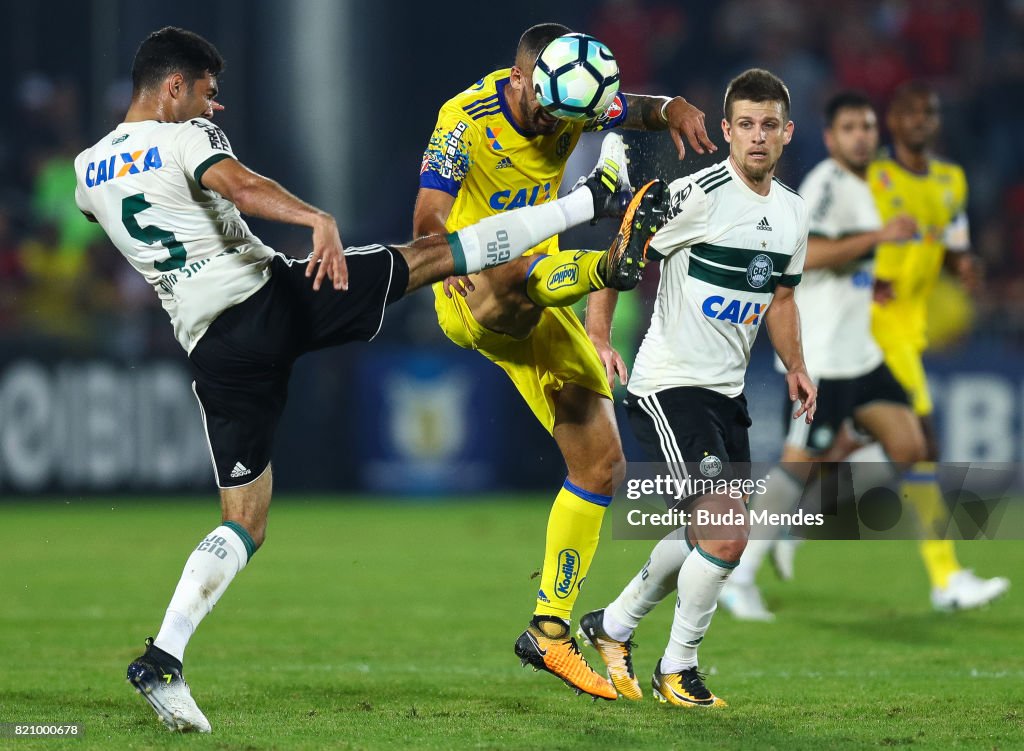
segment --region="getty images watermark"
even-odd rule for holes
[[[1019,464],[948,463],[937,465],[934,479],[941,491],[941,507],[923,512],[932,521],[926,529],[918,509],[905,494],[905,481],[926,482],[930,477],[905,475],[886,463],[828,463],[777,465],[764,463],[732,464],[707,456],[703,461],[684,465],[632,463],[613,503],[613,537],[620,539],[659,539],[681,526],[713,527],[722,539],[744,536],[762,539],[788,538],[861,540],[896,539],[951,539],[955,540],[1024,539],[1024,467]],[[787,473],[786,483],[772,477],[781,472]]]

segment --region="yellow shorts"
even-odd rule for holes
[[[466,349],[477,350],[505,371],[537,418],[550,433],[553,429],[555,417],[555,394],[570,382],[611,399],[612,395],[608,385],[604,367],[582,324],[570,308],[545,308],[535,329],[524,339],[518,339],[486,329],[475,320],[464,298],[459,293],[447,298],[440,283],[434,286],[436,312],[441,329],[456,344]]]
[[[884,305],[874,304],[872,310],[872,332],[883,353],[886,364],[896,379],[906,391],[914,411],[918,416],[928,416],[934,411],[921,356],[927,345],[925,307],[923,300],[896,299]]]
[[[919,416],[927,416],[933,412],[933,404],[930,394],[926,375],[921,358],[921,351],[909,341],[902,343],[897,340],[891,339],[881,344],[886,364],[896,379],[906,390],[915,414]]]

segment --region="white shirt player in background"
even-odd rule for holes
[[[795,416],[813,419],[817,391],[806,371],[799,336],[799,316],[793,293],[803,270],[809,220],[803,199],[773,177],[776,165],[795,128],[789,117],[789,92],[781,81],[768,71],[754,69],[737,76],[727,89],[722,130],[731,150],[726,161],[670,184],[669,221],[652,238],[648,258],[661,258],[661,277],[651,324],[638,353],[629,385],[627,409],[636,436],[651,457],[662,459],[677,478],[742,478],[749,469],[748,415],[742,394],[751,348],[761,323],[766,323],[774,347],[786,366],[791,399],[799,402]],[[741,557],[749,530],[743,498],[715,492],[691,497],[685,510],[693,515],[685,537],[675,532],[657,544],[649,561],[611,605],[581,618],[581,633],[604,657],[613,683],[628,698],[639,699],[642,691],[631,669],[631,637],[641,618],[674,589],[678,591],[670,642],[653,675],[654,690],[661,701],[682,706],[711,706],[725,704],[708,690],[697,670],[697,647],[709,627],[720,589]],[[588,331],[599,337],[609,336],[611,312],[594,298],[588,310]],[[702,510],[744,520],[739,525],[701,523],[697,516]]]
[[[148,640],[146,652],[128,666],[128,679],[171,730],[210,732],[210,723],[197,706],[182,676],[182,658],[190,637],[264,539],[272,486],[270,456],[274,430],[285,402],[292,362],[304,352],[357,339],[370,340],[380,328],[386,305],[413,290],[453,275],[475,273],[515,258],[546,238],[598,216],[621,214],[621,196],[611,192],[629,184],[625,175],[609,177],[603,159],[584,186],[555,201],[486,218],[453,234],[424,237],[409,245],[350,247],[346,261],[335,219],[329,214],[298,199],[274,181],[254,173],[235,159],[225,134],[209,120],[223,108],[216,100],[223,59],[212,43],[191,32],[169,26],[150,35],[140,46],[132,66],[133,98],[124,122],[76,158],[76,203],[87,217],[100,223],[117,248],[154,287],[170,317],[177,338],[189,356],[221,496],[222,523],[206,536],[188,559],[157,636]],[[311,228],[313,248],[307,263],[297,264],[263,245],[242,220],[241,213]],[[320,287],[326,278],[334,289]]]
[[[879,146],[877,116],[865,95],[844,91],[832,97],[825,107],[824,141],[830,155],[810,171],[799,188],[810,210],[810,232],[804,278],[796,296],[801,313],[801,328],[808,371],[819,388],[818,411],[814,425],[790,422],[780,465],[768,475],[765,492],[754,497],[753,509],[786,514],[796,510],[815,460],[842,460],[832,450],[845,425],[851,423],[874,440],[881,451],[873,456],[874,462],[857,468],[857,483],[885,485],[925,457],[925,437],[905,394],[883,361],[883,355],[871,332],[871,308],[873,292],[873,250],[878,243],[912,240],[918,228],[910,215],[896,216],[883,226],[865,176]],[[796,540],[765,539],[764,533],[749,542],[740,563],[721,593],[721,602],[737,619],[759,621],[773,621],[754,579],[767,554],[772,553],[780,577],[791,578]],[[990,600],[999,585],[980,581],[957,593],[958,601],[979,605]]]

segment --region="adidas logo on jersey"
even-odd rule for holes
[[[772,228],[768,222],[767,218],[763,217],[761,221],[756,225],[756,229],[764,231],[772,231]]]
[[[231,479],[236,479],[251,474],[251,470],[247,468],[240,462],[236,462],[230,474]]]
[[[513,165],[511,159],[505,155],[496,165],[495,169],[500,169],[511,168]]]

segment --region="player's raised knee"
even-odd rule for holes
[[[907,434],[903,434],[891,441],[885,446],[887,454],[892,462],[898,465],[908,466],[918,462],[927,461],[927,445],[922,437]]]

